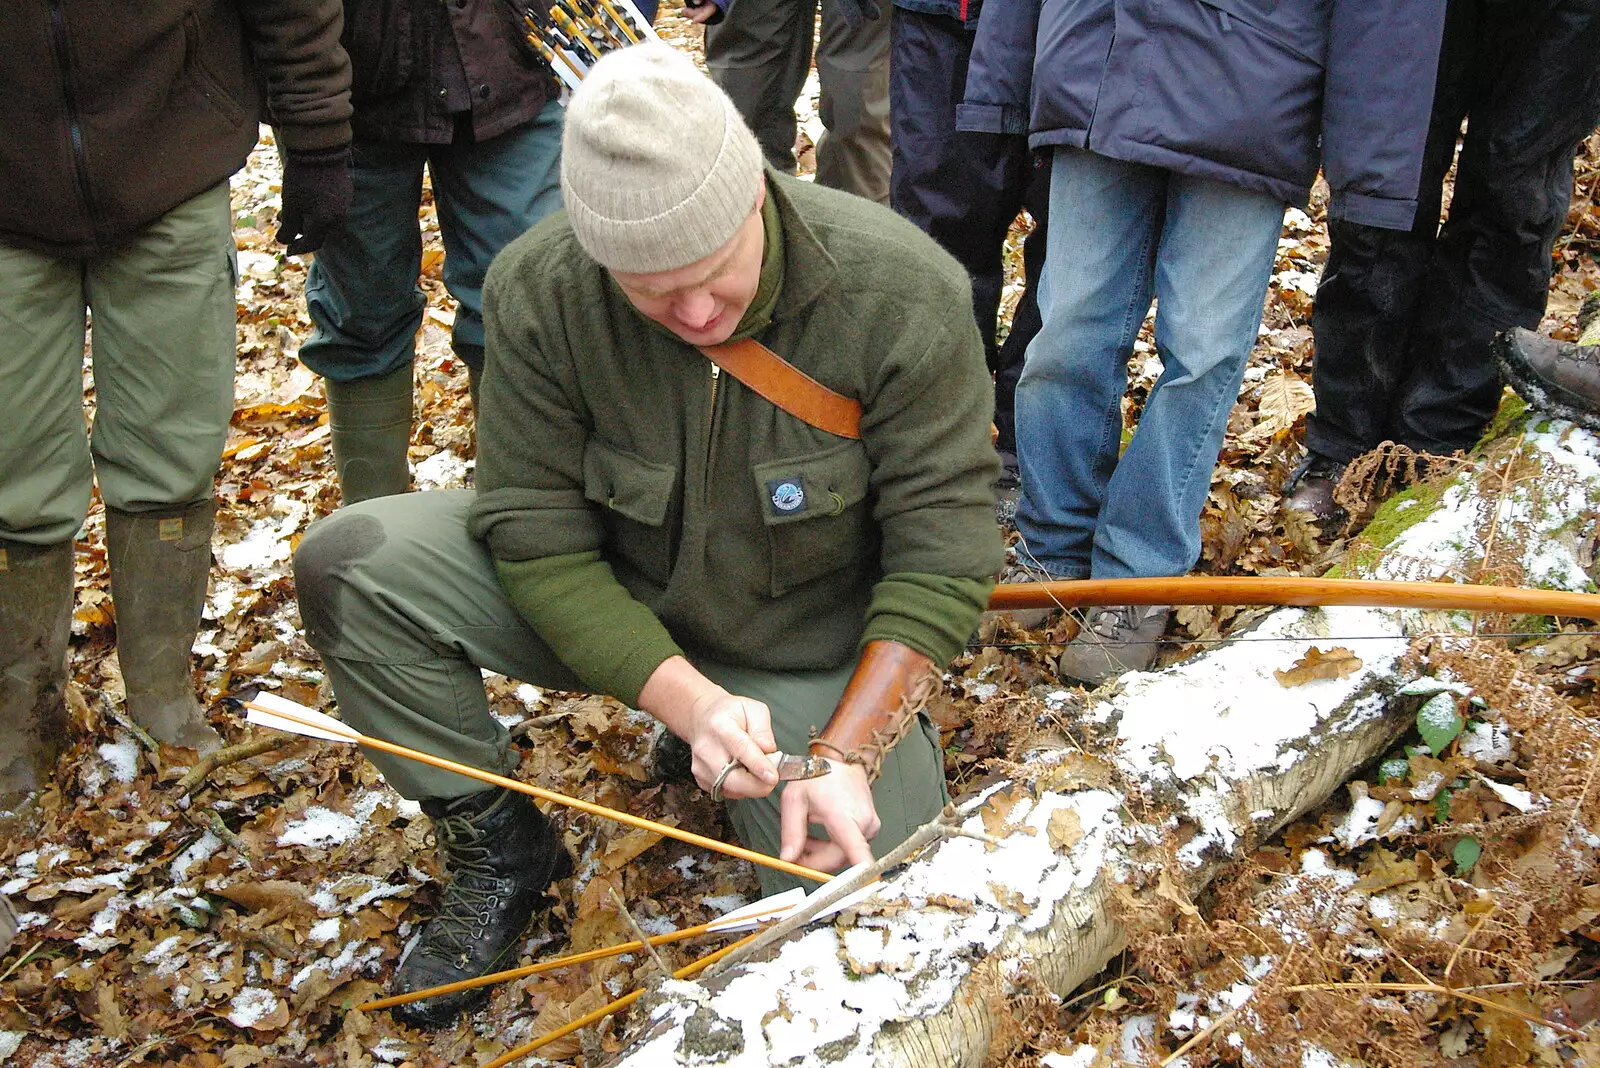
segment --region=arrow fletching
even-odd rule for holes
[[[778,919],[802,902],[806,895],[803,887],[796,887],[782,893],[763,898],[734,910],[707,925],[707,931],[715,933],[727,933],[756,928],[762,924]]]
[[[356,730],[325,714],[270,693],[262,692],[243,704],[248,710],[246,717],[247,722],[294,734],[340,742],[356,742],[361,736]]]

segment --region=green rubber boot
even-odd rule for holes
[[[126,691],[126,708],[130,717],[158,740],[206,753],[220,746],[220,736],[209,726],[194,689],[191,652],[205,600],[210,564],[215,502],[209,499],[186,506],[149,513],[130,513],[108,507],[106,513],[108,557],[116,622],[118,656]]]
[[[407,456],[412,425],[412,368],[409,364],[385,375],[342,382],[324,379],[332,443],[343,503],[352,504],[369,498],[404,493],[410,488],[410,471]]]
[[[71,541],[43,547],[0,539],[0,801],[5,807],[47,784],[57,756],[67,743],[68,723],[65,702],[67,649],[73,603],[73,546]]]

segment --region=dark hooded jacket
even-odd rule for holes
[[[0,97],[9,102],[0,112],[0,243],[60,256],[88,257],[114,249],[160,216],[237,172],[258,140],[260,120],[274,124],[281,147],[302,150],[332,149],[350,141],[349,63],[338,43],[341,25],[339,0],[145,0],[127,4],[102,0],[6,0],[0,4]]]
[[[1114,158],[1218,180],[1304,207],[1320,164],[1332,189],[1331,214],[1366,225],[1407,230],[1413,220],[1441,40],[1445,0],[987,0],[957,126],[975,131],[1029,133],[1032,147],[1074,146]]]
[[[360,139],[405,143],[453,143],[467,130],[472,140],[483,141],[531,122],[557,91],[552,71],[526,41],[525,30],[509,0],[345,0],[344,43],[354,67],[355,134]]]

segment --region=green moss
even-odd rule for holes
[[[1522,398],[1512,391],[1508,389],[1503,392],[1500,404],[1494,417],[1478,442],[1471,452],[1480,452],[1495,440],[1510,433],[1518,422],[1528,411],[1528,405]]]
[[[1344,560],[1328,572],[1328,577],[1358,577],[1368,572],[1381,560],[1384,550],[1406,531],[1426,519],[1436,511],[1448,483],[1439,486],[1424,482],[1411,485],[1388,500],[1380,507],[1372,520],[1351,543]]]

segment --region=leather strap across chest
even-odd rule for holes
[[[812,378],[754,339],[746,338],[713,346],[700,347],[700,351],[716,365],[772,404],[812,426],[844,438],[859,439],[862,407],[859,402],[833,390]]]

